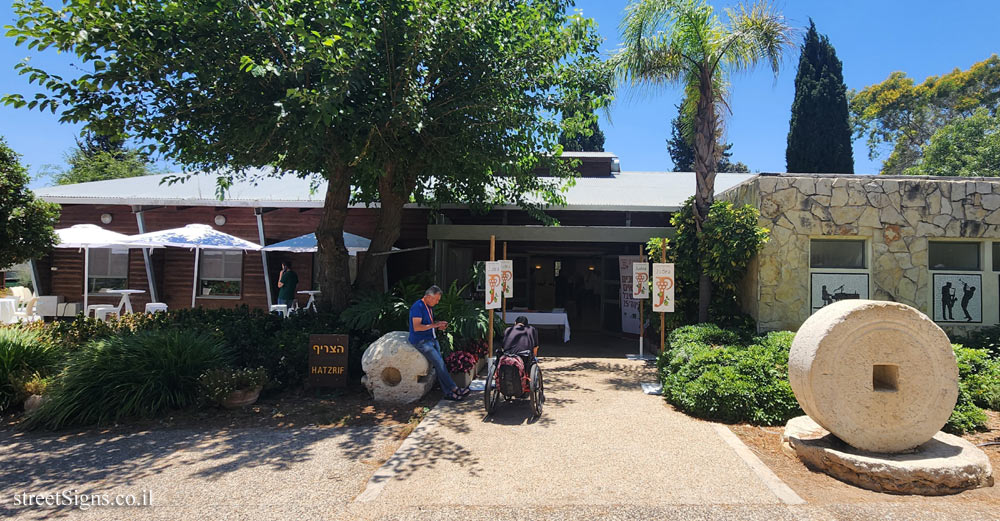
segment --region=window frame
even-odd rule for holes
[[[245,252],[240,250],[203,249],[202,248],[197,268],[198,272],[197,298],[208,299],[230,299],[237,300],[243,298],[243,279],[245,264]],[[203,267],[207,254],[211,255],[215,255],[220,253],[223,255],[223,272],[225,271],[226,261],[225,256],[239,254],[240,258],[239,278],[229,277],[205,277]],[[203,283],[207,281],[212,282],[234,282],[238,283],[239,289],[236,294],[202,294],[205,288]]]
[[[87,248],[85,255],[87,255],[87,285],[88,293],[94,294],[100,293],[102,289],[107,289],[120,290],[129,289],[130,281],[129,275],[131,258],[130,249],[110,248]],[[92,255],[96,252],[104,250],[109,251],[107,265],[107,272],[111,272],[114,265],[112,256],[117,255],[124,255],[125,259],[124,270],[124,276],[100,275],[94,275],[94,269],[95,263]],[[93,281],[97,280],[123,280],[122,287],[107,287],[99,288],[95,287]],[[114,252],[119,249],[118,253]]]
[[[968,240],[966,237],[959,240],[943,240],[939,238],[927,238],[927,269],[931,272],[953,272],[984,273],[987,266],[985,256],[985,241]],[[936,268],[931,263],[931,250],[935,244],[949,244],[953,244],[957,243],[962,244],[973,244],[977,245],[977,261],[978,267],[974,269],[947,267]]]
[[[808,242],[807,259],[809,292],[806,302],[809,316],[823,308],[814,308],[813,294],[814,288],[814,275],[865,275],[867,296],[862,297],[870,299],[872,294],[872,243],[869,238],[856,236],[808,236]],[[812,262],[812,250],[814,241],[832,242],[837,241],[862,242],[863,268],[847,268],[813,267]]]
[[[871,262],[868,250],[868,241],[862,238],[840,239],[816,238],[810,237],[809,252],[809,266],[810,270],[868,270]],[[838,242],[847,243],[860,243],[862,256],[861,261],[862,267],[846,266],[814,266],[812,262],[813,258],[813,246],[815,242],[830,243]]]

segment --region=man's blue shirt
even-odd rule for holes
[[[410,308],[409,319],[408,323],[409,329],[409,342],[415,345],[424,341],[435,339],[433,330],[429,329],[424,331],[414,331],[413,322],[413,318],[421,318],[420,323],[424,325],[429,325],[433,323],[428,307],[422,300],[417,300]]]

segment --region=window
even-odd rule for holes
[[[129,249],[94,248],[89,250],[89,271],[88,284],[90,292],[98,292],[105,289],[127,289],[128,279]]]
[[[827,240],[815,239],[811,241],[810,256],[810,264],[812,268],[866,269],[865,240]]]
[[[11,266],[3,270],[4,276],[3,287],[12,287],[19,286],[32,287],[30,270],[30,266],[27,262]]]
[[[200,253],[201,257],[199,270],[200,278],[200,296],[240,297],[241,292],[243,251],[204,250]]]
[[[979,244],[975,242],[929,242],[928,248],[929,260],[929,269],[934,270],[948,270],[977,271],[981,270]]]

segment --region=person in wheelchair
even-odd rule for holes
[[[526,374],[530,371],[531,365],[535,364],[538,348],[538,334],[536,328],[528,324],[528,319],[524,316],[520,316],[515,319],[514,325],[508,327],[505,331],[503,337],[503,350],[505,354],[518,356],[522,359]]]

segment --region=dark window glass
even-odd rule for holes
[[[1000,242],[994,242],[992,245],[993,269],[995,271],[1000,271]]]
[[[929,242],[929,268],[933,270],[957,270],[980,271],[980,260],[979,243],[975,242]]]
[[[866,268],[865,241],[861,240],[811,240],[810,257],[811,268],[837,268],[862,269]]]

